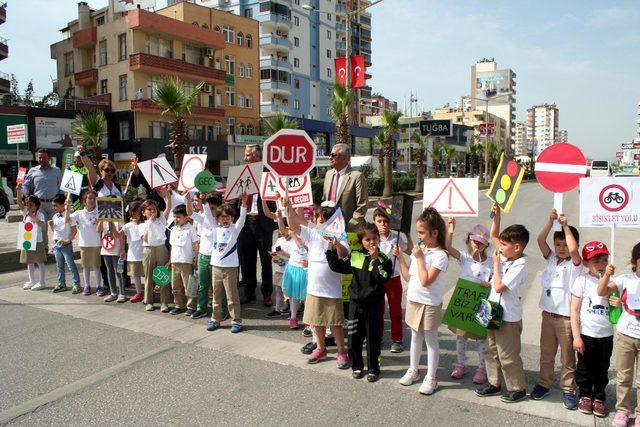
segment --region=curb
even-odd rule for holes
[[[13,251],[7,252],[0,254],[0,273],[3,273],[12,271],[16,271],[24,267],[24,264],[20,263],[20,250]],[[55,264],[55,256],[51,253],[47,253],[45,264]],[[80,250],[74,250],[74,259],[80,259]]]

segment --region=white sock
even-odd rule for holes
[[[43,263],[38,263],[39,271],[40,283],[44,285],[45,283],[45,264]]]
[[[35,264],[31,263],[29,263],[28,265],[27,263],[28,278],[29,282],[35,284]]]
[[[464,337],[458,336],[456,342],[457,363],[461,365],[466,365],[466,347],[467,339]]]
[[[102,286],[102,277],[101,273],[100,268],[95,268],[93,269],[94,275],[94,277],[96,281],[96,287],[98,287],[98,288]]]
[[[410,360],[410,368],[416,371],[419,370],[420,361],[422,353],[422,348],[424,340],[424,330],[416,331],[412,330],[411,335]]]
[[[142,288],[141,279],[140,277],[134,277],[136,276],[132,277],[132,280],[135,286],[136,292],[136,293],[140,293],[139,294],[143,292]]]
[[[477,343],[477,350],[479,358],[479,361],[478,368],[486,369],[485,366],[485,359],[484,354],[485,350],[486,342],[485,340],[478,340]]]
[[[90,287],[90,274],[91,270],[88,268],[83,268],[83,275],[84,287]]]
[[[440,353],[437,330],[432,331],[424,331],[424,334],[427,347],[427,377],[433,379],[437,379],[437,370],[439,362]]]
[[[291,318],[297,318],[298,306],[299,304],[297,299],[295,298],[290,298],[289,300],[290,306]]]

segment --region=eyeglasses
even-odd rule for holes
[[[106,168],[102,170],[105,172],[114,173],[117,171],[115,169],[107,168]]]
[[[338,157],[343,155],[336,153],[330,153],[329,157],[332,158]]]

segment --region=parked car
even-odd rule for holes
[[[3,219],[9,211],[10,209],[10,202],[7,194],[4,190],[0,189],[0,219]]]

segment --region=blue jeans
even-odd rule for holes
[[[102,255],[103,262],[106,265],[108,277],[108,282],[110,289],[111,295],[125,295],[124,283],[124,279],[123,274],[117,272],[117,263],[120,256]],[[116,282],[116,276],[117,278],[117,285]]]
[[[64,246],[57,244],[53,246],[53,251],[55,256],[57,272],[57,280],[59,284],[66,284],[65,273],[65,263],[71,272],[73,281],[73,285],[80,285],[80,280],[78,270],[74,260],[73,251],[73,244],[64,245]]]

